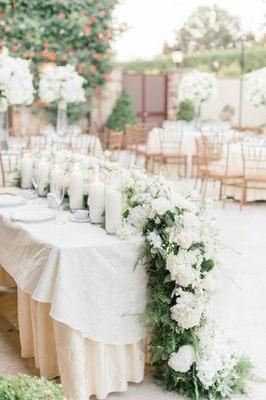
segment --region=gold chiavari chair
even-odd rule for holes
[[[111,154],[110,160],[113,161],[117,161],[119,158],[119,153],[121,150],[122,149],[123,133],[122,131],[112,131],[110,129],[108,133],[107,148],[109,152],[110,150]]]
[[[8,185],[12,183],[12,175],[13,169],[17,170],[19,162],[19,154],[12,154],[7,151],[0,151],[0,195],[8,193],[11,194],[15,194],[13,189],[17,190],[17,188],[7,187]],[[5,293],[12,292],[16,291],[16,284],[12,277],[5,271],[0,264],[0,293]]]
[[[192,174],[193,178],[195,175],[195,180],[194,189],[197,189],[198,179],[200,179],[206,164],[205,157],[205,152],[204,143],[202,139],[203,138],[197,138],[195,139],[196,149],[196,154],[192,156]]]
[[[92,156],[95,155],[97,141],[98,139],[96,136],[92,135],[84,134],[80,134],[82,135],[74,136],[70,136],[69,139],[70,142],[69,147],[73,152],[79,152],[83,154],[90,155]]]
[[[167,132],[163,131],[160,136],[161,153],[160,155],[161,163],[167,167],[170,165],[176,165],[178,169],[178,175],[185,177],[187,174],[187,156],[182,153],[182,140],[183,136],[182,132]]]
[[[266,190],[266,144],[248,143],[242,142],[241,147],[243,166],[242,194],[240,206],[242,208],[246,204],[247,200],[247,190]]]
[[[48,136],[31,136],[29,137],[28,148],[31,150],[42,150],[48,147],[50,147],[52,146],[54,141],[52,137]]]
[[[202,180],[201,193],[202,191],[202,197],[205,198],[208,185],[209,181],[218,181],[220,185],[219,197],[225,199],[226,189],[228,186],[237,187],[241,181],[243,177],[243,172],[240,170],[235,170],[230,162],[231,146],[236,142],[225,143],[219,139],[215,138],[211,138],[202,136],[202,142],[204,149],[204,163],[200,169],[200,177]],[[223,206],[225,204],[223,200]]]
[[[16,151],[13,151],[8,150],[4,151],[0,151],[0,158],[1,180],[1,186],[5,188],[6,187],[10,187],[14,184],[18,182],[15,181],[18,179],[18,173],[20,166],[20,152]]]

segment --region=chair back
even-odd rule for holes
[[[122,131],[111,131],[111,129],[108,133],[108,135],[107,146],[108,150],[121,150],[122,147],[123,133]]]
[[[81,134],[83,135],[75,136],[71,136],[68,138],[70,143],[70,149],[74,152],[79,152],[83,154],[91,155],[95,155],[96,147],[97,140],[98,140],[97,136],[85,134]]]
[[[242,142],[241,144],[244,176],[252,177],[256,177],[266,182],[266,144],[250,143]]]
[[[176,155],[177,156],[181,154],[182,140],[183,136],[182,132],[162,131],[160,134],[161,154],[163,156],[167,156],[171,155],[172,156]]]
[[[1,151],[0,154],[0,168],[1,186],[5,187],[6,186],[11,186],[13,181],[16,179],[18,170],[19,170],[20,166],[20,160],[21,158],[20,153],[21,152],[5,150],[7,151]]]

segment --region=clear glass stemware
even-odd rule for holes
[[[37,169],[36,165],[33,169],[32,174],[32,182],[34,189],[35,195],[35,199],[33,203],[37,205],[40,204],[39,196],[38,191],[38,185],[39,181]]]
[[[65,188],[63,182],[59,182],[61,183],[56,183],[55,186],[54,190],[56,203],[57,205],[57,214],[55,223],[59,224],[63,224],[65,221],[62,219],[61,214],[61,205],[62,205],[65,193]]]

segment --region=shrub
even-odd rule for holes
[[[118,99],[112,111],[112,112],[107,121],[107,128],[111,130],[117,131],[121,131],[123,130],[125,125],[127,124],[134,125],[136,124],[136,116],[133,107],[132,103],[131,98],[128,92],[124,91],[123,91],[121,95]]]
[[[195,109],[194,105],[191,101],[187,100],[180,102],[177,120],[183,120],[189,122],[193,120],[195,116]]]
[[[45,379],[46,378],[41,378],[33,377],[25,375],[18,375],[14,377],[6,377],[0,375],[0,399],[3,400],[68,400],[63,394],[61,386]]]

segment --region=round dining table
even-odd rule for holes
[[[17,222],[16,213],[34,213],[48,209],[46,198],[42,199],[40,204],[36,205],[31,201],[15,206],[0,206],[0,263],[5,273],[14,280],[18,289],[18,318],[22,357],[34,357],[36,366],[40,371],[40,375],[50,379],[60,376],[65,394],[74,400],[88,400],[91,395],[96,395],[100,399],[104,399],[109,393],[126,391],[128,382],[142,382],[144,374],[145,357],[144,352],[146,331],[139,318],[146,308],[146,276],[144,266],[136,265],[144,243],[141,235],[125,240],[109,235],[99,226],[88,223],[70,222],[70,211],[63,211],[64,224],[57,224],[54,219],[41,222]]]

